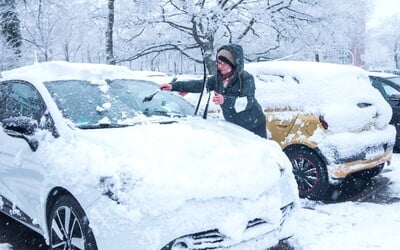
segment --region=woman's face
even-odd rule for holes
[[[232,70],[232,68],[229,64],[217,59],[217,65],[218,71],[219,71],[221,75],[225,75],[229,74]]]

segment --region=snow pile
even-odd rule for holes
[[[110,176],[114,181],[115,188],[119,193],[123,202],[139,209],[145,213],[158,214],[167,210],[175,209],[194,197],[201,200],[223,197],[237,197],[255,199],[276,184],[280,174],[275,162],[282,162],[283,157],[275,143],[270,141],[266,142],[238,128],[231,128],[226,122],[218,122],[216,128],[200,119],[193,123],[185,123],[166,125],[157,124],[120,129],[88,130],[68,142],[60,138],[40,148],[38,153],[43,152],[49,154],[45,160],[49,166],[49,170],[60,179],[68,179],[70,183],[93,185],[98,183],[100,176]],[[237,134],[236,140],[230,140],[228,134]],[[248,155],[252,155],[252,164],[248,164]],[[136,190],[133,192],[122,192],[122,190]],[[248,143],[251,138],[254,142]]]
[[[265,108],[283,109],[288,108],[310,114],[323,115],[329,126],[330,131],[336,132],[353,131],[361,130],[368,123],[375,123],[376,127],[380,129],[386,127],[391,118],[392,114],[391,108],[378,91],[371,86],[366,70],[352,66],[324,63],[308,62],[286,61],[272,61],[268,62],[248,63],[245,69],[254,75],[257,87],[256,95],[261,105]]]

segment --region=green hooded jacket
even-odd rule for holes
[[[244,65],[243,50],[241,46],[237,44],[229,44],[221,47],[217,50],[225,49],[230,51],[234,58],[236,63],[235,71],[231,80],[225,89],[223,85],[221,76],[219,72],[216,74],[209,77],[206,84],[207,91],[214,91],[223,95],[224,97],[224,102],[221,106],[224,118],[228,121],[250,130],[259,126],[267,119],[260,105],[255,98],[255,85],[254,78],[251,74],[244,70]],[[176,91],[198,93],[202,91],[203,80],[191,80],[187,81],[177,81],[172,84],[172,90]],[[240,102],[246,106],[238,109],[239,99],[240,97]]]

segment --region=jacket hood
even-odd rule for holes
[[[220,50],[225,49],[229,51],[230,51],[234,58],[236,67],[236,71],[237,71],[240,73],[242,70],[243,72],[244,66],[243,49],[241,45],[237,44],[229,44],[221,46],[217,51],[217,55]]]

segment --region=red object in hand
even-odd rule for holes
[[[162,83],[164,84],[160,84],[160,89],[163,90],[170,90],[168,91],[172,90],[172,85],[168,83]]]
[[[218,93],[216,91],[214,96],[213,99],[214,104],[219,105],[223,104],[224,103],[224,99],[223,95],[222,95]]]

